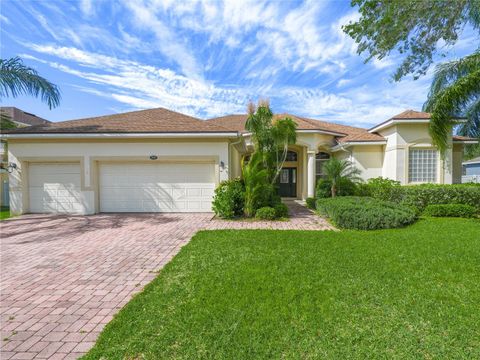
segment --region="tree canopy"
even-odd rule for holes
[[[437,52],[443,55],[443,49],[456,43],[467,24],[471,25],[480,35],[480,0],[352,0],[352,6],[359,6],[360,19],[343,26],[343,30],[354,39],[358,46],[357,50],[358,54],[367,53],[366,62],[373,58],[382,59],[395,51],[399,53],[403,60],[392,76],[396,82],[410,74],[416,79],[425,74],[434,61],[434,56]],[[477,49],[472,49],[473,53],[463,58],[436,65],[435,73],[428,96],[423,109],[431,113],[430,132],[433,142],[439,149],[443,156],[449,144],[448,136],[455,124],[452,119],[456,117],[466,117],[467,121],[460,126],[459,134],[480,138],[480,52],[477,44]]]
[[[466,24],[470,24],[474,29],[480,29],[480,0],[475,0],[352,0],[351,5],[359,7],[360,17],[358,21],[343,26],[343,30],[358,43],[357,53],[367,53],[367,61],[376,58],[381,60],[395,50],[404,56],[404,60],[393,75],[396,82],[408,74],[412,74],[415,79],[425,74],[434,60],[433,56],[443,45],[447,46],[455,43]]]

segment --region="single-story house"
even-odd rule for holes
[[[211,212],[211,202],[215,187],[222,181],[241,176],[241,158],[253,151],[251,136],[245,128],[247,115],[232,115],[203,120],[161,108],[54,123],[13,130],[3,135],[8,141],[9,160],[13,168],[10,174],[10,207],[13,214],[50,212],[88,214],[104,212]],[[451,135],[451,148],[446,155],[446,161],[442,161],[437,150],[433,146],[428,131],[429,113],[407,110],[369,129],[348,126],[286,114],[276,115],[280,117],[290,116],[297,124],[297,143],[291,147],[279,178],[281,196],[304,199],[314,195],[316,180],[322,176],[322,164],[331,157],[350,159],[361,171],[364,179],[382,176],[399,181],[403,184],[434,183],[456,183],[461,181],[463,145],[473,140]]]

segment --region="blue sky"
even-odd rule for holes
[[[247,101],[268,97],[275,112],[285,112],[352,125],[368,127],[408,108],[420,109],[426,97],[433,70],[416,82],[409,78],[397,83],[391,82],[391,75],[401,59],[395,56],[365,64],[362,56],[356,55],[356,46],[341,30],[341,25],[357,18],[357,10],[350,7],[350,1],[260,1],[133,1],[19,1],[3,0],[0,13],[2,59],[20,55],[25,62],[61,88],[62,100],[60,107],[52,110],[38,100],[27,97],[1,100],[3,106],[13,105],[53,121],[58,121],[156,107],[163,107],[202,118],[245,112]],[[473,52],[478,42],[478,36],[467,28],[454,48],[447,49],[447,59]]]

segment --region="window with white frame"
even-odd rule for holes
[[[329,154],[325,152],[320,152],[316,154],[316,178],[317,180],[324,176],[323,170],[323,167],[324,163],[330,159],[330,154]]]
[[[415,148],[409,150],[409,166],[408,170],[409,182],[423,182],[421,183],[430,182],[434,183],[437,182],[437,170],[438,158],[437,151],[433,149],[413,149]]]

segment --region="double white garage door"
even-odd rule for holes
[[[159,163],[155,164],[137,163],[100,163],[98,178],[98,193],[99,211],[104,212],[210,212],[215,185],[215,171],[214,164],[174,163]],[[30,212],[81,213],[86,206],[85,200],[82,196],[79,164],[31,164],[29,172]]]

